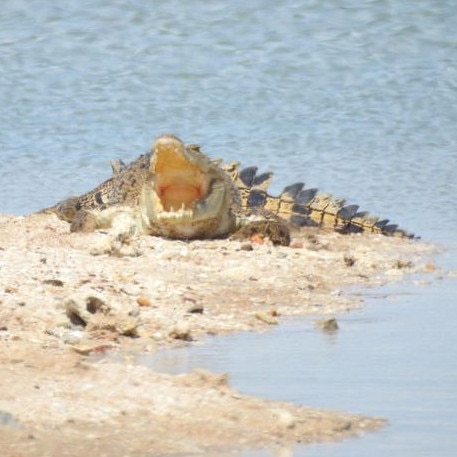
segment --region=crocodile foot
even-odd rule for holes
[[[235,240],[260,238],[261,240],[268,239],[275,246],[289,246],[291,241],[289,225],[281,220],[264,220],[254,221],[244,226],[232,235],[231,239]]]
[[[71,223],[70,228],[70,232],[91,232],[95,231],[98,227],[97,219],[95,215],[94,215],[88,211],[84,210],[79,210],[75,215]]]

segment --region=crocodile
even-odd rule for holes
[[[142,155],[127,166],[121,161],[112,161],[113,176],[86,194],[69,198],[41,211],[54,213],[61,219],[70,223],[70,232],[88,232],[112,227],[119,215],[127,216],[136,233],[178,239],[207,239],[258,235],[269,238],[274,245],[289,245],[291,229],[307,226],[329,227],[341,233],[369,232],[386,235],[413,238],[413,235],[384,220],[360,211],[358,205],[346,205],[344,199],[336,199],[328,194],[321,194],[314,188],[305,189],[303,181],[287,186],[277,197],[268,194],[268,187],[273,176],[271,172],[258,173],[258,167],[240,168],[239,163],[224,163],[220,160],[212,160],[194,144],[186,145],[175,135],[165,134],[157,137],[150,151]]]

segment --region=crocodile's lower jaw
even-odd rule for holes
[[[174,221],[177,223],[184,223],[192,221],[194,218],[194,211],[191,209],[186,209],[183,207],[177,211],[173,210],[163,211],[156,213],[156,220],[159,221],[170,221],[170,222]]]

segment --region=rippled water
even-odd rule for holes
[[[395,221],[429,241],[443,244],[448,250],[441,262],[456,269],[457,178],[457,11],[454,0],[363,0],[188,1],[170,0],[166,2],[79,0],[56,2],[15,0],[1,2],[0,15],[0,213],[24,214],[87,190],[110,175],[109,161],[114,158],[132,159],[149,147],[155,134],[172,131],[188,142],[198,142],[210,154],[276,171],[275,191],[300,179]],[[430,305],[446,308],[446,319],[456,322],[455,300],[457,288],[452,280],[440,288],[431,288]],[[287,376],[260,388],[290,389]],[[428,325],[427,307],[421,308],[421,326]],[[455,353],[456,339],[450,332],[448,349]],[[369,440],[360,441],[368,454],[374,455]],[[441,376],[450,376],[443,358]],[[338,408],[346,407],[335,399],[328,406]],[[366,335],[368,346],[382,344]],[[376,413],[378,402],[362,411]],[[383,320],[383,308],[377,307],[378,318]],[[429,440],[442,439],[433,431]],[[427,432],[418,427],[415,433],[422,435]]]
[[[0,53],[3,67],[0,76],[0,144],[2,159],[0,177],[5,198],[1,199],[0,211],[22,214],[88,189],[110,174],[109,162],[114,156],[130,160],[148,148],[155,134],[173,131],[189,142],[200,142],[208,153],[275,170],[277,190],[297,179],[347,198],[429,237],[455,226],[456,221],[457,119],[457,11],[452,0],[444,1],[295,1],[169,1],[153,6],[148,2],[80,0],[55,2],[17,0],[3,3],[0,14]]]

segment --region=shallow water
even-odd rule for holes
[[[274,191],[300,179],[391,220],[446,249],[439,261],[447,268],[457,269],[457,211],[454,200],[457,194],[457,11],[454,1],[328,0],[201,1],[138,2],[89,0],[58,2],[16,0],[3,3],[0,13],[0,196],[0,213],[25,214],[89,189],[110,175],[109,161],[114,158],[132,159],[149,147],[155,134],[172,131],[187,141],[200,143],[208,154],[275,171]],[[342,329],[334,339],[325,338],[304,323],[293,322],[266,336],[240,335],[227,340],[215,340],[205,348],[207,361],[221,360],[215,369],[229,370],[236,385],[260,395],[281,398],[290,393],[295,402],[389,416],[393,424],[383,432],[343,444],[306,449],[306,455],[373,455],[388,451],[398,455],[455,455],[451,441],[457,429],[456,417],[441,405],[455,405],[455,389],[444,382],[455,379],[455,338],[449,327],[455,320],[456,280],[450,280],[419,288],[411,284],[394,300],[378,300],[360,313],[342,316]],[[298,372],[290,372],[280,362],[291,354],[305,361]],[[267,345],[283,356],[266,359],[254,353]],[[354,353],[365,348],[372,350],[364,356],[365,372],[359,371]],[[239,356],[241,348],[254,348],[248,362]],[[384,384],[375,380],[390,369]],[[298,352],[301,345],[311,348],[307,353]]]
[[[337,316],[340,330],[331,334],[323,333],[312,325],[315,318],[288,320],[272,332],[259,335],[243,334],[214,339],[208,344],[195,347],[164,351],[155,356],[147,356],[139,361],[155,369],[178,374],[200,368],[230,373],[230,385],[243,392],[271,399],[292,401],[303,405],[335,409],[389,418],[389,426],[377,433],[366,435],[360,440],[348,440],[341,443],[310,446],[296,446],[281,455],[308,456],[348,456],[385,455],[454,456],[457,451],[457,391],[456,387],[457,375],[455,322],[457,311],[454,300],[456,291],[445,279],[431,286],[416,286],[414,293],[411,284],[386,287],[371,293],[370,305],[364,309]],[[276,455],[272,450],[246,453],[242,456],[251,457]],[[434,303],[439,293],[440,302]]]

